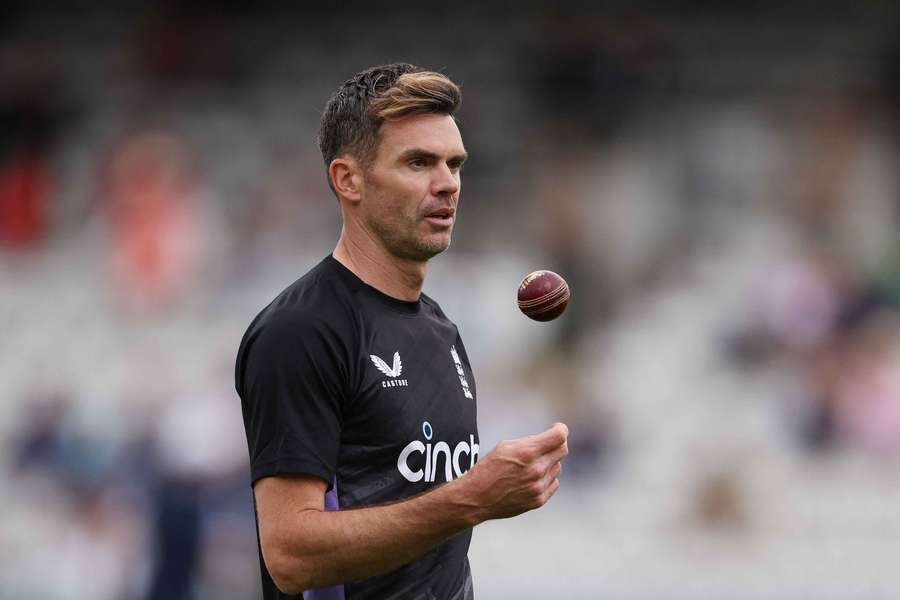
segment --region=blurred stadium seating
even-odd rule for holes
[[[366,66],[400,59],[444,71],[464,86],[461,128],[470,154],[454,247],[432,264],[426,289],[460,327],[477,372],[482,448],[563,419],[571,428],[571,450],[559,495],[543,510],[477,528],[470,553],[478,598],[895,598],[900,587],[900,479],[900,222],[900,4],[888,2],[751,2],[728,8],[710,2],[588,4],[523,2],[512,13],[500,2],[406,10],[355,1],[339,9],[280,2],[69,2],[51,6],[13,1],[0,8],[0,495],[0,598],[121,600],[246,599],[260,594],[246,451],[231,371],[239,339],[250,320],[270,298],[334,248],[340,218],[314,141],[320,109],[340,82]],[[574,295],[564,319],[540,326],[517,314],[514,291],[523,274],[541,266],[566,275]]]

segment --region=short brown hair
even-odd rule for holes
[[[407,63],[393,63],[370,68],[357,74],[342,85],[327,103],[321,119],[318,141],[326,167],[338,156],[347,152],[367,165],[373,159],[378,145],[380,128],[384,121],[394,120],[417,114],[440,114],[453,115],[461,103],[460,88],[443,74],[426,70]]]

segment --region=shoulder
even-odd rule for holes
[[[290,354],[291,350],[316,349],[334,355],[352,344],[355,334],[352,292],[326,261],[323,261],[276,296],[253,320],[243,336],[238,353],[237,362],[238,373],[246,365],[250,355],[264,355],[267,360],[279,355]]]
[[[350,306],[344,301],[348,292],[340,286],[340,281],[319,270],[314,269],[287,287],[270,302],[255,318],[248,329],[248,333],[263,332],[275,332],[284,335],[293,331],[304,332],[318,328],[326,328],[331,323],[341,322],[343,315],[341,313]]]
[[[433,316],[448,323],[453,324],[444,312],[438,302],[423,292],[420,297],[421,301],[423,304]]]

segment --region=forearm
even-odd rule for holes
[[[483,520],[477,505],[468,499],[467,481],[463,478],[437,488],[427,493],[392,504],[330,512],[309,509],[301,511],[281,532],[282,542],[278,570],[286,574],[290,587],[300,590],[362,579],[385,573],[414,560],[438,544],[474,526]]]
[[[325,513],[322,499],[326,489],[325,481],[315,477],[268,477],[256,482],[255,489],[261,546],[267,569],[279,588],[290,596],[312,588],[365,579],[388,572],[414,560],[442,542],[486,520],[512,517],[544,505],[559,486],[560,461],[568,452],[566,443],[567,427],[556,424],[542,434],[501,442],[492,452],[459,478],[421,495],[391,504]]]

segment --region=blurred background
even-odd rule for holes
[[[478,598],[897,598],[900,590],[900,213],[900,4],[889,0],[850,2],[651,2],[481,3],[387,8],[373,2],[343,2],[342,9],[292,2],[68,2],[5,1],[0,8],[0,580],[0,598],[123,600],[242,599],[259,597],[259,579],[244,433],[232,373],[239,339],[252,318],[276,294],[331,251],[339,233],[339,215],[315,141],[320,111],[336,86],[364,67],[400,59],[445,72],[464,87],[460,124],[469,153],[454,247],[432,263],[426,290],[459,325],[477,376],[482,448],[565,420],[572,431],[561,491],[543,510],[477,528],[470,553]],[[574,295],[566,315],[549,325],[528,321],[515,307],[519,279],[538,267],[565,275]]]

